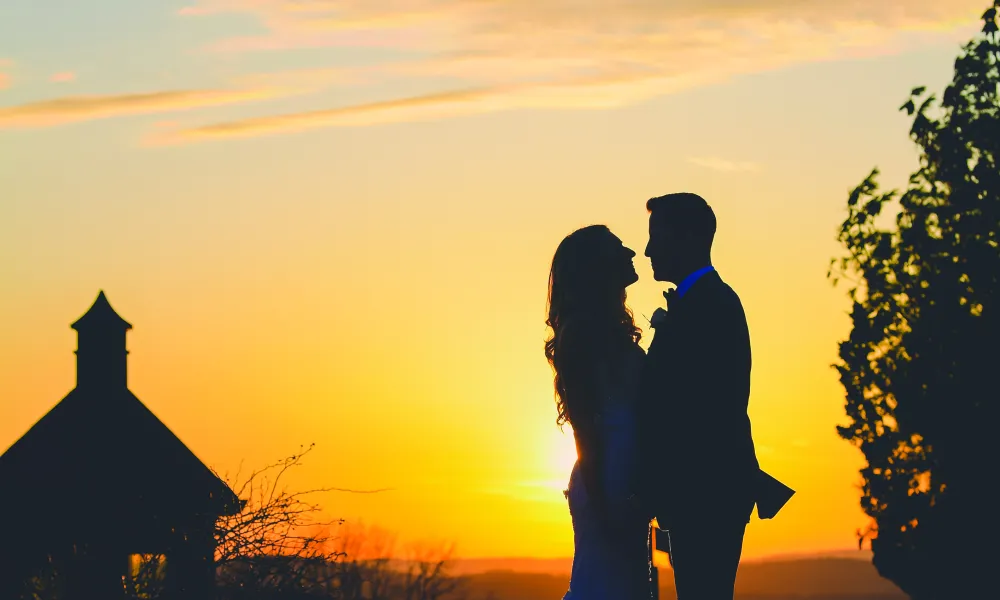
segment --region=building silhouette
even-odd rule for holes
[[[165,585],[171,598],[209,598],[215,585],[214,526],[219,516],[237,514],[244,503],[202,462],[128,389],[126,335],[131,326],[114,311],[102,290],[89,310],[71,326],[78,334],[76,387],[0,456],[0,599],[18,598],[26,582],[42,569],[56,573],[61,597],[73,600],[124,598],[123,579],[135,554],[165,556]]]

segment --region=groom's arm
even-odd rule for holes
[[[748,326],[744,310],[738,296],[730,289],[726,288],[726,293],[719,298],[712,316],[712,335],[702,337],[699,352],[703,357],[704,385],[706,402],[701,405],[702,409],[728,421],[745,417],[749,395],[751,366],[752,361]]]

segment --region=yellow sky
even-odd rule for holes
[[[453,540],[463,556],[567,556],[573,551],[570,523],[562,493],[573,459],[572,436],[556,429],[550,371],[542,354],[545,287],[550,256],[562,236],[581,225],[603,222],[642,255],[646,198],[681,189],[703,194],[719,214],[715,265],[745,302],[754,348],[751,415],[761,466],[799,491],[776,520],[750,524],[744,555],[850,549],[863,522],[856,486],[861,454],[836,437],[844,400],[834,369],[838,341],[847,334],[847,299],[824,278],[848,191],[877,163],[898,184],[914,165],[905,119],[895,111],[912,86],[946,82],[958,42],[974,30],[980,2],[959,2],[946,9],[933,2],[847,3],[840,8],[803,2],[695,3],[633,2],[611,14],[600,4],[518,2],[502,13],[459,0],[438,11],[429,2],[332,2],[307,11],[286,2],[160,3],[154,11],[117,0],[98,2],[93,35],[19,0],[0,11],[0,447],[5,449],[73,387],[75,335],[69,328],[103,288],[117,311],[135,326],[129,335],[129,387],[205,462],[222,473],[270,462],[315,441],[316,448],[290,485],[393,489],[376,495],[332,494],[322,500],[330,515],[377,524],[408,538]],[[642,256],[630,300],[641,325],[662,299]],[[336,4],[337,20],[322,11]]]

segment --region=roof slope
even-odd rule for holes
[[[214,516],[237,513],[242,505],[235,494],[206,466],[130,391],[123,388],[98,394],[77,388],[73,390],[0,457],[0,497],[1,515],[25,515],[54,511],[73,518],[114,515],[118,518],[184,520],[195,515]]]

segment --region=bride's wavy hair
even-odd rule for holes
[[[613,237],[605,225],[592,225],[575,231],[562,240],[554,254],[549,275],[546,324],[553,334],[545,343],[545,355],[553,369],[557,412],[556,424],[560,426],[593,410],[586,399],[590,395],[573,392],[586,389],[595,364],[603,357],[614,356],[626,343],[637,343],[641,338],[641,331],[635,324],[633,315],[626,302],[628,294],[614,271],[622,266],[611,259],[614,254],[609,242]],[[567,325],[572,322],[574,331],[571,341],[564,340]]]

